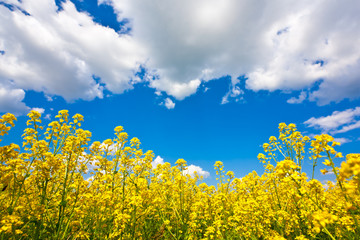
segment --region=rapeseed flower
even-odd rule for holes
[[[131,139],[120,125],[114,129],[114,137],[101,142],[91,140],[91,132],[80,128],[84,118],[80,113],[70,117],[67,110],[60,110],[55,120],[46,126],[42,125],[41,114],[35,111],[29,112],[28,128],[24,130],[22,147],[12,144],[0,147],[0,222],[0,239],[273,239],[357,239],[360,233],[359,223],[360,219],[360,154],[348,154],[340,168],[338,162],[343,156],[334,149],[340,144],[329,135],[319,135],[312,139],[301,134],[294,124],[279,123],[279,137],[272,136],[263,146],[265,153],[258,153],[258,159],[264,164],[265,172],[261,175],[254,171],[236,179],[236,171],[227,171],[223,163],[217,160],[214,165],[218,180],[217,186],[208,185],[197,175],[184,174],[188,163],[180,158],[173,167],[169,162],[152,167],[154,152],[142,151],[139,138]],[[313,177],[319,158],[329,169],[320,170],[325,174],[330,171],[334,173],[336,181],[324,185]],[[0,119],[0,137],[8,134],[16,119],[12,114],[5,114]],[[310,155],[313,163],[313,176],[309,178],[301,167]]]

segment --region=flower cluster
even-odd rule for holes
[[[223,162],[217,161],[214,166],[217,173],[218,186],[210,186],[202,181],[201,177],[186,174],[187,162],[180,158],[173,167],[168,163],[160,164],[153,168],[153,151],[142,152],[138,138],[130,139],[121,126],[115,128],[115,137],[101,142],[91,142],[91,132],[81,129],[82,116],[77,114],[72,117],[63,109],[47,127],[43,126],[40,113],[33,111],[29,113],[28,128],[24,131],[22,148],[15,144],[0,147],[0,239],[271,239],[356,239],[360,234],[360,191],[360,154],[349,154],[339,168],[333,161],[343,157],[334,148],[337,144],[331,136],[321,135],[312,140],[298,132],[294,124],[280,123],[279,128],[279,137],[270,137],[269,143],[264,144],[264,152],[257,155],[266,168],[264,174],[259,175],[254,171],[241,178],[235,178],[234,172],[224,170]],[[337,179],[325,185],[302,171],[302,164],[309,156],[313,160],[314,170],[320,158]],[[0,117],[0,136],[8,133],[16,118],[9,113]]]

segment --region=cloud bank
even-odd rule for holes
[[[0,4],[0,49],[2,53],[0,57],[0,84],[7,86],[9,82],[16,87],[5,89],[6,99],[16,98],[18,103],[24,98],[21,90],[33,90],[50,95],[60,95],[68,101],[78,99],[91,100],[97,97],[102,99],[104,88],[114,93],[120,93],[131,88],[135,80],[134,74],[138,68],[140,63],[145,61],[142,57],[141,48],[131,36],[118,34],[114,30],[100,25],[94,22],[91,16],[83,12],[78,12],[73,3],[69,1],[63,2],[63,10],[59,11],[54,1],[46,0],[25,0],[20,2],[16,1],[5,1],[5,3],[18,7],[12,10]],[[15,104],[10,104],[8,108],[16,109]],[[0,111],[9,110],[1,107]]]
[[[58,10],[54,0],[5,0],[4,3],[14,6],[12,10],[0,3],[0,82],[1,96],[11,103],[10,99],[15,99],[18,104],[0,105],[0,111],[11,109],[22,112],[27,106],[22,102],[25,90],[33,90],[44,93],[49,96],[58,95],[69,101],[77,99],[91,100],[95,98],[103,98],[105,89],[117,95],[132,88],[135,83],[145,81],[158,92],[165,92],[176,99],[181,100],[197,92],[201,83],[224,76],[231,76],[232,80],[229,93],[224,96],[222,103],[243,98],[243,90],[236,79],[240,76],[246,76],[246,88],[253,91],[266,90],[300,91],[299,97],[289,99],[288,103],[299,103],[306,100],[314,101],[321,105],[339,101],[345,98],[355,99],[360,97],[360,32],[359,28],[360,16],[360,2],[356,0],[325,0],[313,1],[277,0],[273,1],[227,0],[220,1],[212,0],[176,0],[172,1],[162,0],[147,1],[133,0],[114,1],[110,0],[98,0],[99,4],[113,5],[119,21],[127,19],[131,30],[128,34],[120,33],[94,22],[89,13],[77,11],[73,3],[69,1],[62,2],[62,10]],[[147,72],[145,80],[134,76],[140,66],[146,67]]]
[[[301,93],[297,100],[293,99],[289,103],[295,103],[306,100],[315,101],[320,105],[346,98],[358,98],[360,94],[360,31],[358,27],[360,20],[360,3],[356,0],[337,1],[333,0],[308,1],[282,0],[271,1],[205,0],[194,1],[190,0],[174,1],[158,0],[147,2],[136,0],[115,1],[111,0],[102,0],[101,3],[112,5],[117,10],[119,19],[127,18],[131,20],[134,37],[146,48],[149,55],[148,67],[157,71],[159,78],[152,82],[152,86],[180,99],[195,92],[199,82],[228,75],[235,79],[243,74],[247,77],[246,88],[254,91],[265,90],[308,90],[310,94]],[[320,83],[318,89],[310,91],[314,83]],[[229,94],[221,102],[226,103]],[[233,86],[238,83],[233,80]],[[178,86],[183,86],[181,90]]]

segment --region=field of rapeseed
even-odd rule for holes
[[[257,155],[265,168],[265,173],[260,176],[254,171],[243,178],[234,178],[234,172],[226,172],[221,162],[214,163],[218,178],[218,186],[211,186],[199,182],[200,178],[183,174],[187,163],[180,158],[174,167],[167,163],[152,168],[153,155],[152,151],[144,152],[140,149],[140,141],[136,138],[129,139],[122,127],[116,127],[114,139],[90,143],[91,132],[81,129],[82,116],[77,114],[70,118],[67,111],[63,110],[56,116],[57,120],[47,126],[42,126],[40,113],[33,111],[29,113],[28,127],[23,133],[23,147],[13,144],[0,147],[0,239],[298,239],[359,239],[360,203],[360,154],[349,154],[345,158],[333,148],[338,144],[330,135],[321,135],[311,139],[298,132],[294,124],[279,124],[279,137],[270,137],[269,142],[264,144],[264,152]],[[322,172],[332,171],[336,178],[336,182],[324,185],[313,177],[316,165],[322,165]],[[5,114],[0,119],[0,136],[7,134],[16,119],[12,114]],[[313,172],[308,175],[302,171],[302,163],[310,158],[313,163]],[[343,161],[340,168],[333,163]]]

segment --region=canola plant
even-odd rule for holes
[[[77,114],[70,118],[67,110],[62,110],[46,128],[42,125],[40,113],[31,110],[23,136],[23,147],[11,144],[0,147],[0,239],[272,239],[359,239],[360,203],[360,154],[348,154],[345,158],[333,148],[338,144],[330,135],[321,135],[311,139],[301,134],[294,124],[279,124],[279,137],[270,137],[269,142],[264,144],[264,152],[257,157],[264,164],[265,172],[260,176],[254,171],[241,178],[235,178],[232,171],[225,172],[222,162],[218,161],[214,164],[218,177],[218,186],[209,186],[198,176],[193,177],[184,173],[187,163],[180,158],[173,167],[168,163],[153,167],[153,151],[143,152],[140,148],[140,141],[136,138],[129,139],[121,126],[115,128],[115,137],[101,142],[91,142],[91,132],[81,129],[82,116]],[[315,167],[322,164],[326,167],[320,171],[325,174],[329,172],[335,175],[336,181],[323,184],[314,177]],[[8,133],[16,119],[12,114],[5,114],[0,119],[0,137]],[[310,158],[313,164],[313,172],[308,176],[302,169],[303,162]],[[341,166],[333,162],[342,161]]]

